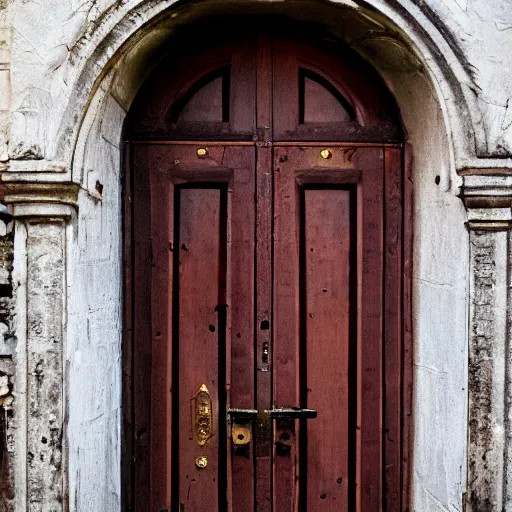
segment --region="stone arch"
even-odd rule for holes
[[[384,76],[401,60],[409,61],[406,66],[422,68],[434,90],[442,112],[453,154],[453,167],[469,167],[475,158],[485,154],[485,135],[481,122],[481,114],[472,88],[473,84],[469,68],[460,51],[450,39],[443,36],[446,31],[438,19],[434,25],[428,14],[408,1],[401,7],[390,1],[371,0],[360,6],[350,0],[330,1],[321,8],[333,10],[343,17],[343,11],[373,24],[372,30],[376,35],[365,35],[352,45],[374,64]],[[129,2],[118,5],[103,13],[100,22],[95,22],[89,32],[81,37],[71,49],[70,72],[75,87],[63,110],[54,148],[56,159],[70,164],[81,134],[86,130],[94,96],[105,90],[105,83],[116,76],[128,90],[123,99],[124,107],[128,108],[144,74],[143,63],[148,61],[152,52],[158,53],[159,47],[167,38],[178,20],[196,15],[191,7],[172,0],[161,2]],[[122,71],[130,64],[143,73],[139,78],[131,79]],[[203,9],[208,16],[208,2],[197,2],[199,16]],[[392,87],[393,77],[386,77]]]
[[[359,39],[353,34],[352,46],[375,66],[397,99],[414,157],[411,180],[415,191],[414,222],[413,336],[415,345],[414,418],[413,509],[422,510],[434,505],[460,503],[466,479],[466,370],[468,250],[464,208],[454,194],[458,184],[456,169],[469,164],[478,155],[478,141],[484,141],[477,121],[479,112],[469,89],[471,78],[438,28],[411,2],[403,2],[407,9],[391,1],[371,0],[361,7],[349,0],[306,4],[304,21],[317,22],[328,12],[334,27],[350,17],[364,33]],[[121,501],[120,451],[121,355],[122,321],[121,301],[122,263],[121,166],[123,120],[140,85],[171,40],[176,23],[240,8],[236,3],[221,3],[216,7],[205,1],[189,7],[169,0],[119,3],[104,14],[100,22],[72,48],[73,94],[63,110],[54,149],[55,158],[70,167],[73,181],[80,184],[78,221],[70,251],[67,286],[76,294],[71,296],[68,314],[69,415],[68,432],[70,499],[71,510],[119,510]],[[288,2],[281,2],[276,8],[289,15]],[[364,37],[365,30],[374,30],[379,37]],[[277,5],[258,1],[260,10]],[[452,321],[443,317],[442,311],[452,311]],[[432,450],[430,442],[445,436]],[[85,388],[88,397],[84,404],[81,398]],[[90,421],[95,421],[95,439]],[[94,445],[100,436],[104,445]],[[91,383],[91,371],[98,377]],[[101,326],[108,323],[107,335]]]

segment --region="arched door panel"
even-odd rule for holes
[[[213,45],[210,49],[195,50],[186,50],[177,57],[170,56],[153,72],[137,97],[127,117],[128,137],[132,139],[200,140],[205,139],[228,140],[252,140],[256,129],[255,108],[256,94],[255,41],[242,41],[236,45],[222,46]]]
[[[280,141],[378,141],[389,142],[401,140],[402,135],[394,102],[386,90],[375,85],[381,82],[378,76],[366,68],[365,64],[349,53],[344,55],[342,49],[336,54],[331,47],[317,47],[294,40],[289,40],[277,37],[274,41],[274,96],[275,100],[274,123],[274,139]],[[304,117],[305,108],[308,109],[310,120]],[[312,85],[317,95],[311,95]],[[333,97],[330,102],[326,100],[329,96]],[[308,78],[310,89],[306,88]],[[338,118],[332,116],[337,112]],[[342,108],[347,113],[342,114]]]
[[[364,63],[345,49],[336,54],[332,47],[324,45],[317,47],[296,40],[268,35],[248,37],[233,45],[213,46],[208,50],[195,52],[168,59],[152,73],[132,107],[127,119],[128,137],[134,139],[265,141],[309,141],[398,142],[403,139],[397,108],[389,92],[385,89],[379,76]],[[257,120],[257,104],[258,79],[263,80],[259,49],[264,44],[268,46],[271,56],[266,73],[272,85],[267,94],[273,109],[272,126],[264,127]]]

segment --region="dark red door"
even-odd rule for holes
[[[132,488],[126,501],[137,511],[355,511],[401,510],[402,275],[401,148],[394,142],[372,143],[349,140],[376,137],[389,113],[381,95],[335,54],[292,40],[259,36],[188,57],[187,77],[164,83],[170,69],[181,70],[179,61],[154,76],[152,88],[161,88],[154,100],[166,112],[155,119],[155,106],[142,99],[136,104],[129,153],[131,171],[128,189],[128,226],[134,257],[128,261],[130,313],[133,324],[133,356],[126,362],[132,390],[125,402],[129,409]],[[211,63],[201,71],[200,62]]]

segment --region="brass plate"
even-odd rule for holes
[[[208,440],[213,434],[212,401],[208,390],[205,384],[203,384],[197,393],[192,399],[192,422],[194,433],[195,442],[200,446],[204,446]]]

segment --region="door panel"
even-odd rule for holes
[[[144,484],[137,494],[138,510],[146,510],[149,502],[152,510],[178,508],[197,510],[207,502],[210,510],[226,510],[227,490],[234,489],[230,501],[243,509],[253,502],[253,478],[252,450],[242,456],[231,454],[226,423],[226,407],[252,407],[254,402],[253,350],[254,270],[254,147],[210,147],[206,158],[198,153],[198,145],[174,145],[140,144],[134,146],[134,202],[140,210],[134,221],[136,241],[135,277],[151,275],[134,301],[134,313],[143,327],[133,355],[142,377],[134,382],[134,407],[145,407],[146,414],[140,414],[134,444],[138,454],[135,475]],[[204,383],[211,398],[212,434],[202,447],[197,441],[194,399]],[[151,213],[151,246],[146,245],[148,229],[148,206]],[[207,467],[201,470],[195,465],[198,457],[207,457]],[[150,331],[150,351],[141,334]],[[142,322],[151,304],[152,320]],[[146,484],[145,475],[152,475]],[[150,409],[147,399],[151,395]]]
[[[221,374],[221,355],[225,354],[225,333],[220,332],[225,323],[225,308],[219,305],[225,282],[225,262],[222,257],[225,253],[226,194],[224,190],[205,188],[198,189],[178,187],[175,194],[177,202],[174,221],[178,232],[174,249],[179,255],[179,277],[174,294],[178,302],[173,321],[178,324],[177,331],[179,341],[178,354],[177,382],[179,391],[179,419],[173,426],[179,426],[179,501],[192,510],[199,510],[204,502],[219,503],[218,487],[219,473],[226,470],[218,465],[225,463],[225,456],[219,457],[219,392],[224,385],[225,375]],[[205,384],[211,397],[211,411],[206,411],[204,422],[208,422],[210,413],[217,432],[207,440],[205,446],[199,446],[195,438],[204,429],[204,437],[209,436],[209,425],[202,427],[191,412],[196,406],[191,400]],[[195,466],[195,457],[207,457],[208,466],[199,472]],[[208,409],[210,405],[206,403],[203,408]]]
[[[380,365],[382,346],[382,272],[383,261],[384,165],[382,148],[333,147],[322,153],[322,147],[294,147],[275,148],[275,189],[274,400],[277,407],[298,406],[317,409],[319,418],[301,422],[276,422],[275,495],[276,511],[351,510],[380,510],[382,494],[381,458],[382,406],[382,377]]]
[[[319,510],[332,512],[350,510],[348,501],[350,477],[349,470],[350,455],[349,448],[354,425],[350,420],[350,396],[354,391],[350,373],[351,339],[350,311],[351,279],[351,254],[354,241],[351,236],[350,220],[352,211],[355,207],[354,195],[350,189],[304,189],[302,218],[303,234],[302,256],[304,260],[302,272],[302,290],[301,319],[303,326],[301,354],[301,376],[302,406],[315,409],[319,416],[313,421],[307,421],[305,436],[307,467],[301,462],[302,474],[316,476],[307,479],[303,487],[306,493],[306,510],[313,512]]]
[[[385,90],[375,90],[374,84],[380,79],[364,75],[362,62],[355,66],[354,56],[348,54],[340,58],[342,54],[339,48],[333,51],[332,47],[318,47],[298,41],[277,36],[273,40],[274,61],[273,74],[274,115],[273,136],[275,141],[344,141],[395,140],[400,137],[400,127],[393,122],[394,113],[393,103]],[[306,82],[307,78],[312,79],[318,93],[312,96]]]

